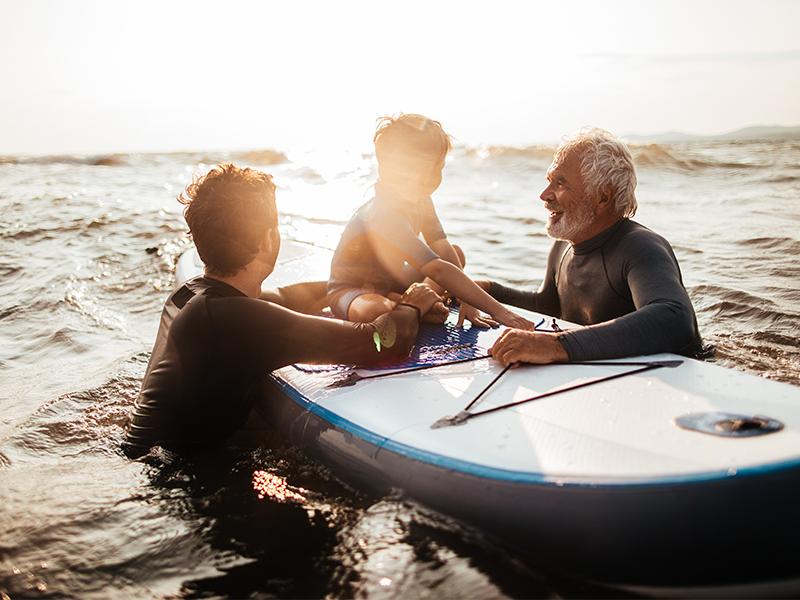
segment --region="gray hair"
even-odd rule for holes
[[[580,159],[583,182],[587,196],[592,196],[607,185],[612,185],[615,191],[614,202],[614,212],[623,217],[633,217],[638,206],[635,194],[637,180],[632,155],[624,142],[603,129],[586,127],[565,138],[561,146],[555,152],[555,162],[561,162],[570,153],[577,152]]]

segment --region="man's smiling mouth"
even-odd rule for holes
[[[545,206],[545,207],[547,211],[548,209],[550,218],[554,218],[562,214],[563,214],[563,209],[559,208],[561,207]]]

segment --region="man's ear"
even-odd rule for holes
[[[273,232],[274,228],[270,228],[266,230],[266,231],[259,245],[262,250],[268,254],[271,254],[273,250],[272,246],[273,236]]]
[[[616,193],[615,186],[608,184],[600,189],[597,194],[597,198],[595,206],[595,212],[598,216],[615,210],[614,203]]]

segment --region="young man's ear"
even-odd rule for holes
[[[275,228],[269,228],[265,233],[260,243],[260,248],[268,254],[271,254],[274,250],[273,246],[275,237],[274,238]]]

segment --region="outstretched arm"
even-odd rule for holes
[[[562,318],[560,301],[556,284],[556,272],[564,254],[570,245],[566,242],[555,241],[549,252],[546,269],[540,288],[536,291],[520,290],[504,286],[496,282],[482,281],[477,283],[494,298],[503,304],[529,310],[533,312]]]
[[[321,317],[300,315],[276,306],[271,307],[280,314],[267,323],[269,333],[256,333],[256,337],[270,337],[282,364],[289,364],[293,362],[322,363],[372,364],[382,361],[407,356],[415,342],[420,316],[426,314],[434,303],[440,298],[429,286],[414,284],[402,295],[394,309],[379,316],[371,323],[357,323]],[[247,319],[248,327],[252,327],[253,320]]]
[[[327,305],[327,282],[323,281],[316,282],[305,282],[276,289],[264,290],[261,295],[261,299],[275,303],[297,312],[308,314],[319,314]]]
[[[458,267],[463,271],[465,264],[463,254],[452,245],[447,238],[443,238],[430,243],[430,246],[442,259]],[[492,319],[481,314],[479,310],[466,302],[462,301],[459,308],[457,326],[461,327],[466,319],[474,325],[481,327],[489,327],[496,326],[497,322]],[[430,278],[430,283],[439,288],[439,293],[443,293],[445,290]]]
[[[509,327],[524,329],[534,329],[534,324],[507,309],[478,286],[459,268],[440,258],[431,261],[424,265],[421,270],[423,274],[430,278],[464,302],[490,314],[494,320]]]

